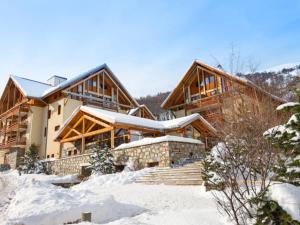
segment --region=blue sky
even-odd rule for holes
[[[260,0],[244,1],[148,1],[144,0],[128,1],[56,0],[14,0],[10,1],[0,1],[0,71],[1,77],[0,90],[4,86],[9,74],[23,76],[45,82],[50,75],[57,75],[71,77],[101,64],[106,63],[119,78],[132,95],[136,97],[173,89],[194,59],[199,59],[208,64],[215,65],[217,59],[226,66],[232,43],[239,49],[242,58],[246,59],[250,58],[259,63],[261,69],[283,63],[300,61],[300,0],[279,1]]]

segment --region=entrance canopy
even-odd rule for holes
[[[160,136],[172,133],[172,132],[183,133],[187,127],[191,126],[199,131],[199,133],[203,133],[211,135],[216,135],[217,133],[215,129],[202,117],[198,114],[194,114],[184,117],[166,121],[158,121],[124,114],[105,110],[89,106],[79,106],[64,124],[58,132],[55,140],[62,143],[69,142],[73,142],[82,139],[82,143],[84,143],[83,139],[94,136],[106,133],[110,133],[109,137],[111,141],[111,148],[115,147],[115,138],[120,132],[120,130],[134,131],[138,131],[143,135],[144,134],[155,136]],[[130,143],[130,136],[129,141]]]

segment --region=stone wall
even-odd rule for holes
[[[89,162],[89,158],[90,154],[82,154],[84,155],[79,155],[67,157],[51,161],[48,161],[48,168],[49,166],[53,174],[61,175],[74,174],[80,174],[81,172],[82,166],[86,166]]]
[[[152,144],[134,147],[127,148],[125,149],[113,150],[113,154],[117,165],[125,165],[130,160],[134,165],[134,169],[141,169],[153,165],[158,164],[159,167],[168,167],[173,165],[178,164],[184,159],[199,158],[203,155],[205,148],[203,144],[195,144],[191,143],[168,141]]]
[[[205,148],[203,144],[197,144],[181,142],[167,141],[163,142],[140,146],[117,150],[112,150],[115,160],[115,164],[118,166],[122,166],[126,165],[129,160],[134,163],[134,169],[137,170],[152,166],[167,167],[171,166],[174,164],[178,164],[184,159],[201,158],[204,152]],[[90,154],[86,154],[66,157],[56,160],[52,161],[48,161],[48,165],[51,169],[54,174],[62,175],[71,174],[80,174],[83,166],[87,166],[89,159]]]
[[[5,154],[5,160],[6,164],[9,164],[11,169],[15,169],[20,165],[22,161],[22,157],[24,156],[25,150],[26,149],[18,148],[13,148],[9,151],[10,152]]]

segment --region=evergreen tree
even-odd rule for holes
[[[257,213],[257,218],[256,225],[300,225],[300,223],[292,218],[285,210],[283,210],[281,206],[275,201],[271,200],[269,200],[265,197],[261,206],[258,210]]]
[[[300,187],[300,92],[298,91],[297,93],[299,100],[298,102],[292,102],[286,103],[276,108],[280,110],[293,113],[293,114],[286,124],[275,127],[268,130],[265,134],[266,137],[269,138],[279,151],[278,158],[278,164],[275,166],[274,171],[275,174],[273,179],[284,183],[288,183]],[[259,207],[257,211],[257,225],[267,224],[274,225],[300,225],[300,222],[293,220],[291,216],[275,201],[268,199],[266,194],[263,199],[261,199],[256,203]]]
[[[93,173],[110,174],[114,173],[115,172],[115,168],[113,158],[113,156],[110,151],[106,144],[105,148],[101,148],[98,144],[93,147],[93,151],[90,157],[90,164],[91,164],[90,168],[91,168]]]
[[[27,174],[40,173],[44,172],[44,167],[42,163],[38,161],[38,157],[37,150],[36,146],[33,143],[26,152],[23,158],[23,163],[18,169],[20,174],[22,173]]]
[[[274,180],[292,184],[296,186],[300,186],[300,90],[297,93],[299,100],[298,102],[290,102],[282,105],[277,108],[278,110],[282,110],[293,114],[286,124],[275,127],[266,132],[266,136],[271,139],[274,145],[280,150],[280,154],[278,154],[278,165],[274,168],[275,174]]]

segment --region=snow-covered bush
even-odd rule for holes
[[[240,225],[249,224],[255,222],[257,204],[257,200],[263,198],[269,187],[271,175],[277,152],[269,140],[265,139],[262,134],[271,125],[276,121],[276,112],[269,112],[269,106],[265,110],[261,108],[260,114],[255,114],[243,108],[229,120],[225,121],[223,125],[219,130],[221,131],[219,143],[208,152],[204,160],[204,169],[202,173],[206,188],[212,191],[212,193],[222,212],[225,212],[236,224]]]
[[[27,174],[34,174],[45,173],[46,170],[45,165],[44,163],[38,160],[37,148],[36,147],[33,143],[26,152],[25,150],[25,154],[23,158],[22,157],[23,163],[18,168],[19,173],[22,174],[22,173]]]
[[[112,154],[107,146],[106,146],[103,148],[102,148],[98,145],[94,145],[92,151],[92,153],[90,157],[90,164],[91,164],[90,168],[92,169],[92,173],[101,174],[110,174],[115,172],[114,159]]]

